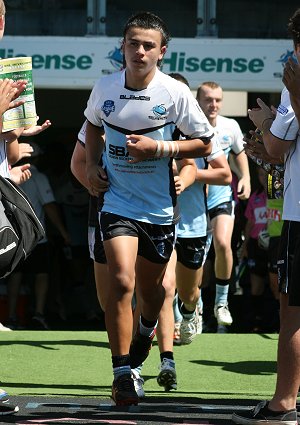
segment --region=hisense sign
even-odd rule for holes
[[[293,52],[290,40],[270,40],[206,39],[197,38],[193,39],[172,39],[163,61],[162,70],[167,73],[172,72],[182,73],[188,80],[192,89],[196,89],[200,83],[208,79],[218,82],[226,90],[267,91],[279,92],[282,87],[281,77],[284,63]],[[31,56],[34,82],[36,88],[90,89],[99,77],[120,70],[123,64],[123,59],[120,47],[120,39],[113,37],[22,37],[5,36],[0,45],[0,57],[5,58]]]

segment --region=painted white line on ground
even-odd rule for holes
[[[86,420],[82,419],[72,418],[53,418],[51,419],[36,419],[28,420],[20,422],[15,422],[16,425],[28,425],[32,424],[37,425],[41,425],[54,422],[57,423],[59,422],[63,424],[64,423],[69,423],[67,424],[79,422],[83,424],[94,423],[118,424],[127,425],[137,425],[137,422],[127,421],[122,420],[102,419],[101,420],[97,419]]]

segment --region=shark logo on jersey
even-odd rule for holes
[[[110,100],[106,100],[101,108],[101,109],[107,117],[111,114],[110,113],[115,111],[115,108],[114,101]]]
[[[152,111],[154,115],[154,117],[150,116],[148,117],[151,119],[161,120],[165,120],[167,117],[167,112],[166,107],[162,104],[158,105],[157,105],[152,108]]]

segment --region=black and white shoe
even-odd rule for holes
[[[273,411],[268,408],[268,401],[262,401],[253,409],[248,411],[244,411],[240,413],[233,413],[232,417],[232,421],[237,424],[246,425],[258,425],[262,424],[271,425],[298,425],[297,417],[297,413],[296,409],[292,409],[287,411]]]
[[[10,404],[6,402],[0,401],[0,416],[9,415],[17,413],[19,411],[19,407],[15,405]]]

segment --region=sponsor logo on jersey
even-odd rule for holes
[[[162,104],[158,105],[157,105],[152,108],[152,111],[154,115],[154,118],[153,116],[149,116],[150,119],[157,120],[165,120],[167,117],[167,112],[166,107]]]
[[[117,159],[126,158],[130,155],[129,154],[125,146],[119,146],[111,144],[109,144],[108,152],[109,156],[114,158]]]
[[[120,98],[120,99],[125,100],[135,100],[146,101],[150,101],[150,97],[148,96],[143,96],[127,95],[122,95],[121,93]]]
[[[288,110],[284,105],[280,104],[277,109],[278,113],[283,116],[287,115],[288,111]]]
[[[110,113],[115,111],[115,106],[114,101],[110,100],[106,100],[101,108],[101,109],[107,117],[111,114]]]

